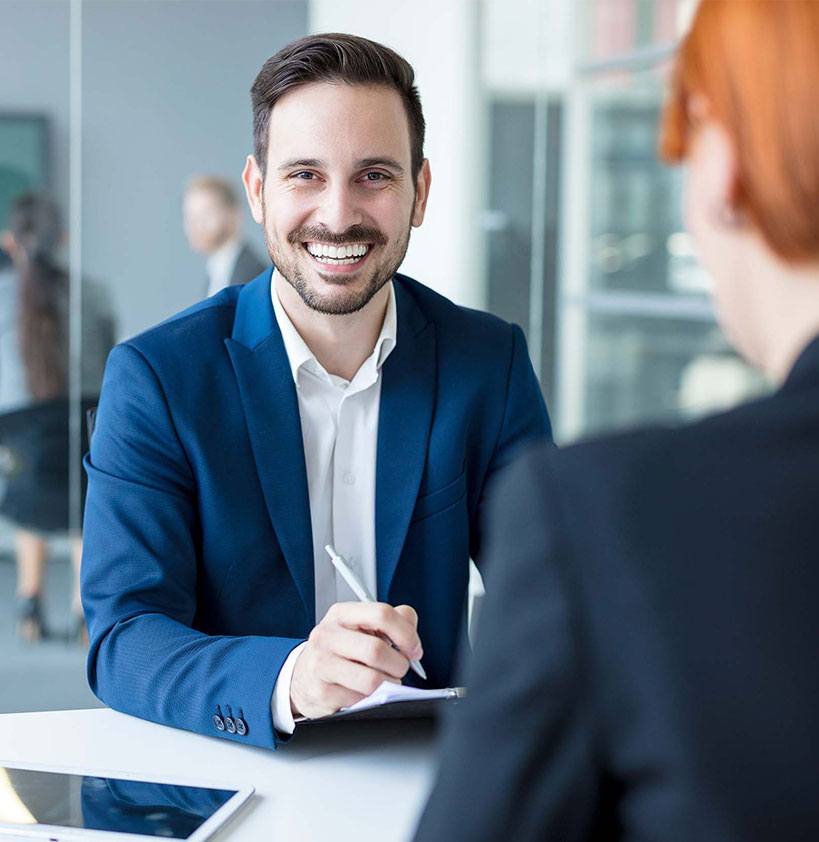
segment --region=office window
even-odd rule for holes
[[[579,5],[577,56],[566,94],[565,168],[561,206],[561,263],[556,330],[558,334],[556,420],[562,441],[648,422],[673,422],[729,406],[767,388],[763,381],[736,356],[718,330],[708,294],[709,278],[698,264],[692,240],[685,231],[681,211],[683,169],[666,167],[657,160],[658,127],[670,58],[692,4],[685,2],[643,2],[639,0],[603,0]]]

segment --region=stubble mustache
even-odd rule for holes
[[[305,226],[291,231],[287,236],[288,243],[292,245],[307,242],[320,242],[336,246],[366,242],[376,245],[384,245],[388,242],[386,236],[377,228],[357,224],[351,226],[345,231],[341,233],[334,233],[323,226]]]

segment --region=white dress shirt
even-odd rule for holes
[[[208,257],[206,263],[206,270],[208,278],[208,296],[212,295],[230,285],[230,280],[238,258],[242,243],[238,238],[229,241]]]
[[[291,322],[276,293],[274,272],[271,281],[271,298],[297,391],[306,466],[314,558],[316,624],[335,602],[358,600],[332,564],[324,548],[329,543],[348,561],[371,593],[377,594],[375,538],[375,490],[378,424],[381,386],[381,367],[397,343],[397,316],[394,289],[391,282],[388,303],[381,331],[373,350],[350,381],[328,373],[319,363]],[[295,726],[290,706],[290,684],[295,663],[305,643],[290,652],[277,680],[271,701],[274,726],[282,733],[293,733]]]

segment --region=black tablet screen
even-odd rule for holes
[[[139,834],[169,839],[186,839],[234,795],[235,791],[39,771],[0,766],[0,824],[28,826],[37,824],[71,828],[106,830],[110,832]]]

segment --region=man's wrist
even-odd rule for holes
[[[293,708],[290,696],[290,690],[293,672],[296,663],[306,644],[305,640],[293,649],[288,656],[281,669],[274,688],[271,700],[271,709],[274,728],[281,733],[289,735],[293,733],[295,729],[294,717],[299,714]]]

